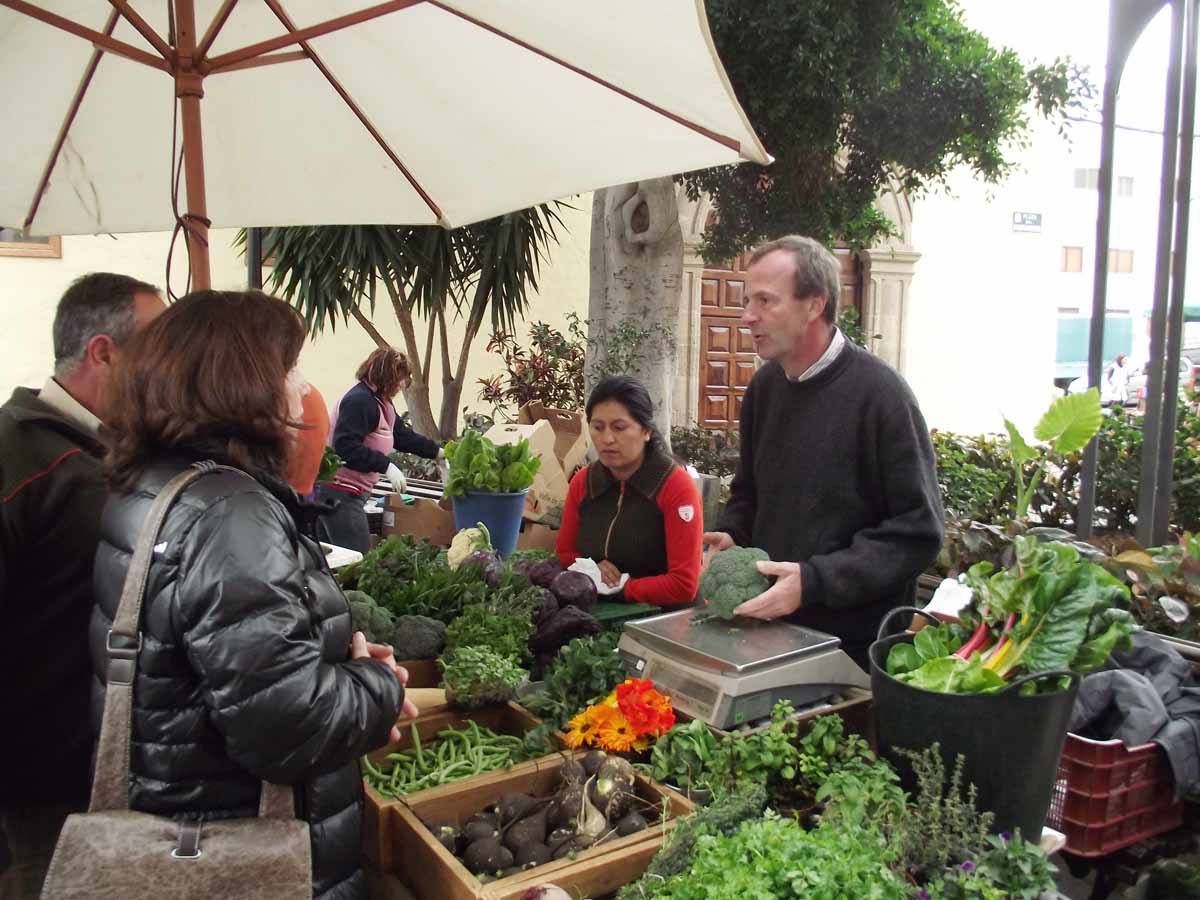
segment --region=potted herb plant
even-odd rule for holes
[[[449,442],[444,449],[450,472],[443,493],[452,499],[456,529],[470,528],[480,522],[485,526],[497,553],[502,557],[510,555],[515,549],[527,493],[541,464],[541,459],[531,453],[528,441],[524,438],[515,444],[498,446],[477,432],[469,430],[459,440]]]

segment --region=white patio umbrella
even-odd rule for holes
[[[385,223],[457,226],[581,191],[720,164],[770,161],[733,94],[708,33],[702,0],[401,0],[368,5],[350,0],[119,0],[0,0],[0,84],[5,85],[0,136],[0,224],[46,235],[168,230],[181,220],[187,230],[195,286],[208,286],[207,227]],[[181,155],[184,203],[176,204],[172,185]]]

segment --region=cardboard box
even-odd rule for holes
[[[519,535],[516,546],[518,550],[537,549],[555,552],[559,529],[554,529],[542,524],[527,521]]]
[[[424,539],[435,545],[448,547],[455,534],[453,510],[449,498],[438,502],[418,497],[412,504],[405,504],[399,494],[391,494],[387,497],[383,517],[382,535],[411,535],[417,539]]]
[[[539,402],[531,402],[521,408],[518,415],[518,422],[522,424],[533,424],[539,421],[548,421],[555,435],[555,455],[568,481],[577,469],[583,464],[589,445],[589,436],[583,413],[546,407]]]
[[[434,836],[421,820],[461,822],[512,791],[543,797],[552,792],[559,782],[558,769],[565,759],[582,757],[582,751],[564,753],[460,783],[436,795],[422,795],[388,809],[385,825],[391,837],[390,859],[394,860],[394,871],[423,900],[514,900],[535,884],[554,883],[573,896],[594,897],[608,894],[640,876],[678,818],[694,812],[694,805],[679,794],[643,776],[637,776],[635,788],[645,810],[666,808],[668,819],[641,832],[609,840],[595,848],[483,885]]]
[[[569,485],[555,452],[555,434],[549,421],[544,419],[532,424],[501,424],[493,426],[484,436],[497,445],[515,444],[524,439],[529,441],[531,452],[540,458],[542,462],[527,496],[524,517],[532,521],[560,518]]]

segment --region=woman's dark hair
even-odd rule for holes
[[[406,355],[402,352],[388,346],[374,350],[359,367],[355,376],[357,380],[367,383],[380,397],[389,400],[396,396],[411,375],[410,367]]]
[[[594,407],[601,403],[611,401],[621,403],[637,423],[650,431],[651,435],[647,449],[660,450],[665,446],[661,436],[653,421],[653,404],[646,388],[635,379],[622,375],[614,375],[605,378],[595,385],[590,394],[586,406],[586,417],[590,423]]]
[[[131,490],[142,470],[159,456],[171,452],[208,456],[254,473],[278,475],[284,471],[291,442],[285,379],[298,360],[305,333],[302,319],[286,302],[256,291],[209,291],[188,293],[130,339],[124,347],[110,383],[109,426],[115,435],[107,460],[111,483],[116,490]]]

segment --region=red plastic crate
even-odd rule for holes
[[[1096,741],[1068,733],[1046,824],[1066,835],[1066,851],[1082,857],[1098,857],[1177,827],[1183,822],[1183,803],[1175,798],[1173,776],[1164,752],[1154,743],[1128,748],[1120,740]]]

